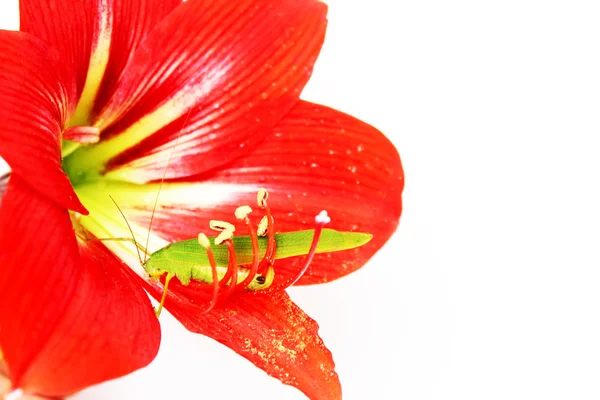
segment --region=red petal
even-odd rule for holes
[[[260,186],[269,189],[269,205],[274,213],[277,232],[314,228],[314,216],[325,208],[333,220],[327,227],[343,231],[371,232],[375,236],[369,244],[353,250],[317,255],[300,284],[321,283],[341,277],[359,268],[385,243],[397,227],[402,208],[401,194],[404,182],[402,166],[396,149],[381,133],[374,128],[350,116],[329,108],[301,101],[278,125],[269,137],[245,157],[238,159],[215,173],[194,177],[199,183],[187,186],[164,185],[152,230],[171,241],[193,238],[201,231],[207,232],[209,219],[233,221],[233,212],[239,204],[256,204],[256,192]],[[276,266],[278,275],[289,276],[301,267],[304,257],[277,261]],[[147,227],[149,212],[144,217],[138,216],[137,223]],[[238,223],[238,232],[246,232],[245,226]],[[252,216],[258,220],[260,213],[256,210]],[[154,204],[148,198],[146,204]]]
[[[12,384],[6,375],[6,371],[4,363],[1,359],[0,362],[0,399],[6,399],[6,395],[12,391],[11,386]],[[25,394],[21,396],[20,395],[19,400],[64,400],[61,398],[51,398],[53,399],[32,395]]]
[[[61,64],[64,68],[76,82],[76,96],[80,94],[84,86],[89,64],[91,48],[95,38],[95,32],[99,26],[97,22],[98,0],[55,0],[51,1],[43,0],[20,0],[20,27],[21,31],[33,34],[56,50],[60,55]]]
[[[99,94],[103,103],[110,96],[117,80],[120,76],[133,51],[156,24],[181,3],[181,0],[56,0],[50,2],[45,0],[20,0],[21,30],[33,34],[59,51],[63,63],[76,79],[76,91],[78,99],[87,83],[88,73],[92,73],[93,82],[89,97],[86,102],[84,114],[89,113],[94,105],[94,98]],[[97,110],[104,103],[95,105]],[[102,92],[98,93],[98,88],[102,88]]]
[[[73,295],[78,282],[81,278],[81,271],[76,264],[77,245],[67,210],[61,208],[32,191],[16,176],[12,176],[0,208],[0,264],[4,268],[0,278],[0,346],[8,364],[13,382],[17,383],[41,349],[57,323]]]
[[[111,45],[108,62],[98,97],[94,106],[94,110],[99,111],[103,108],[114,92],[118,81],[127,64],[132,57],[136,49],[151,30],[163,19],[178,6],[183,0],[120,0],[110,3],[114,17],[112,29]]]
[[[285,384],[296,387],[312,399],[341,399],[341,388],[331,353],[325,346],[318,334],[318,324],[293,303],[285,291],[275,292],[269,295],[247,294],[233,295],[227,302],[219,303],[209,314],[200,314],[198,306],[189,302],[170,291],[167,302],[167,309],[188,329],[212,338],[228,347]],[[159,298],[160,292],[152,290],[154,296]]]
[[[160,330],[149,301],[140,285],[129,277],[120,263],[97,242],[78,245],[68,213],[29,189],[18,177],[12,176],[0,210],[0,265],[4,266],[0,279],[0,343],[13,385],[27,392],[51,396],[64,396],[99,382],[129,373],[148,364],[156,354],[160,339]]]
[[[64,207],[85,213],[85,209],[78,200],[69,181],[61,168],[60,139],[66,116],[72,108],[74,99],[73,84],[66,76],[65,71],[56,58],[42,43],[26,34],[19,32],[0,31],[0,105],[0,126],[0,154],[12,168],[13,174],[21,176],[29,185],[40,193]]]
[[[6,190],[6,188],[10,175],[11,174],[7,173],[1,176],[0,177],[0,205],[2,201],[2,199]]]
[[[144,173],[133,176],[125,171],[114,171],[114,174],[124,173],[128,179],[139,181],[156,180],[162,177],[162,167],[155,168],[157,159],[164,161],[171,152],[172,143],[182,135],[174,155],[176,168],[170,170],[168,177],[179,177],[199,173],[226,163],[244,153],[263,138],[269,131],[297,101],[301,90],[307,82],[323,41],[326,25],[326,6],[314,0],[201,0],[184,3],[168,16],[136,51],[112,99],[96,123],[104,128],[112,124],[106,136],[117,135],[93,147],[72,155],[70,162],[96,162],[118,155],[127,148],[135,146],[111,162],[110,169],[136,167],[144,169]]]
[[[83,280],[77,288],[77,293],[44,349],[38,356],[34,364],[23,378],[24,387],[33,392],[55,395],[65,395],[103,381],[125,375],[149,364],[157,354],[160,342],[160,327],[148,297],[140,285],[126,273],[127,267],[122,264],[98,242],[90,242],[79,247],[81,256],[80,267],[84,268]]]

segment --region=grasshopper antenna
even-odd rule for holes
[[[147,234],[146,243],[145,247],[148,249],[151,232],[153,222],[159,198],[166,176],[169,167],[175,150],[181,137],[183,130],[189,119],[189,117],[193,108],[190,108],[182,125],[178,135],[173,145],[167,161],[163,175],[161,179],[156,197],[154,203]]]
[[[142,262],[142,259],[139,246],[140,246],[135,239],[135,236],[131,227],[122,210],[112,196],[113,195],[109,195],[109,197],[113,202],[122,216],[132,236],[132,241],[133,239],[135,246],[136,244],[136,249],[140,263],[140,265],[144,266],[144,262]],[[144,249],[144,252],[146,256],[147,254],[147,250]]]

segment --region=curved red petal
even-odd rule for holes
[[[76,124],[88,124],[93,107],[99,110],[110,96],[117,80],[120,76],[133,51],[154,26],[178,5],[182,0],[57,0],[50,2],[46,0],[22,0],[20,4],[21,30],[33,34],[53,47],[59,52],[63,64],[75,78],[77,99],[81,94],[84,104],[79,104],[78,112],[76,116]],[[94,102],[99,95],[100,101]]]
[[[80,243],[79,249],[81,257],[79,266],[83,269],[83,278],[77,288],[77,294],[72,300],[58,325],[33,364],[22,378],[23,388],[29,392],[55,396],[70,394],[97,383],[125,375],[149,364],[156,356],[160,343],[160,327],[148,297],[142,287],[125,270],[129,268],[122,264],[99,242]]]
[[[0,359],[0,399],[6,399],[8,394],[12,392],[12,384],[10,380],[6,374],[6,369],[3,361]],[[63,400],[63,398],[52,398],[42,397],[34,395],[28,394],[24,394],[18,398],[21,400]]]
[[[106,251],[100,243],[78,244],[68,212],[34,193],[18,177],[12,176],[0,209],[0,264],[3,268],[0,280],[0,343],[13,386],[21,388],[26,392],[50,396],[63,396],[102,381],[126,374],[144,366],[154,358],[160,341],[160,330],[149,301],[141,286],[129,277],[122,264]]]
[[[0,264],[2,268],[0,281],[0,343],[13,383],[20,384],[22,377],[44,345],[72,298],[83,273],[77,266],[77,245],[68,212],[33,191],[19,177],[12,175],[0,207]]]
[[[182,177],[206,171],[228,162],[244,153],[263,138],[268,132],[298,100],[300,92],[308,80],[323,41],[326,27],[326,5],[314,0],[287,0],[274,2],[267,0],[200,0],[184,3],[173,12],[151,33],[134,54],[111,100],[95,124],[106,129],[105,140],[97,145],[73,154],[68,161],[80,165],[102,161],[118,155],[109,165],[110,174],[138,182],[162,178],[162,167],[155,168],[156,160],[165,161],[174,142],[178,143],[174,156],[176,167],[169,170],[168,177]]]
[[[312,399],[341,399],[341,387],[331,353],[326,347],[318,334],[318,324],[301,310],[289,297],[285,291],[279,291],[266,295],[251,293],[232,295],[227,301],[220,303],[207,314],[200,313],[203,308],[170,290],[167,298],[166,307],[188,330],[208,336],[228,347],[283,383],[296,387]],[[161,294],[160,288],[147,286],[151,293],[158,299]]]
[[[4,158],[11,167],[14,175],[19,175],[36,191],[64,207],[84,213],[87,213],[76,196],[70,183],[61,166],[60,140],[66,117],[74,105],[73,82],[69,79],[54,54],[38,40],[21,32],[0,31],[0,121],[0,156]]]
[[[19,4],[20,10],[20,29],[37,37],[55,49],[60,55],[61,64],[75,81],[75,87],[77,98],[83,89],[85,82],[89,65],[92,46],[97,37],[96,33],[99,28],[98,17],[100,0],[55,0],[51,1],[43,0],[20,0]]]
[[[183,0],[120,0],[111,2],[113,17],[111,32],[111,45],[105,72],[94,106],[95,112],[99,112],[111,97],[126,66],[137,48],[150,31],[154,29],[160,21],[181,4]]]
[[[270,191],[269,204],[274,214],[277,232],[314,228],[314,217],[325,208],[333,220],[328,227],[342,231],[372,232],[374,239],[366,245],[356,249],[333,253],[315,255],[311,265],[299,284],[321,283],[341,277],[361,267],[388,239],[397,227],[402,208],[401,195],[404,183],[403,170],[397,150],[378,130],[350,116],[329,108],[302,101],[280,122],[269,137],[245,157],[238,159],[216,172],[192,178],[195,183],[165,184],[161,193],[153,227],[154,232],[172,241],[195,237],[201,231],[206,231],[210,219],[233,221],[233,212],[237,206],[244,204],[255,205],[257,188],[264,187]],[[293,276],[302,265],[304,257],[276,261],[277,275]],[[144,197],[137,206],[148,210],[146,214],[134,213],[137,223],[147,226],[150,213],[147,207],[154,202]],[[252,216],[257,221],[262,215],[257,208]],[[237,223],[238,232],[246,232],[243,223]]]

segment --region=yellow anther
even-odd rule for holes
[[[216,237],[214,242],[215,242],[216,245],[220,245],[227,240],[231,239],[233,236],[233,231],[231,230],[224,230]]]
[[[235,232],[235,226],[227,222],[223,221],[215,220],[211,220],[210,222],[209,220],[209,225],[212,230],[219,231],[228,231]]]
[[[267,216],[264,216],[259,223],[257,229],[257,235],[261,237],[266,236],[268,229],[268,220]]]
[[[199,233],[198,236],[198,241],[200,245],[206,249],[210,248],[210,243],[208,237],[203,233]]]
[[[252,211],[251,207],[245,205],[237,208],[234,213],[237,219],[241,220],[245,220],[246,218]]]
[[[266,201],[268,197],[268,193],[266,189],[262,188],[260,189],[259,190],[257,196],[257,203],[259,207],[265,207],[266,205]]]

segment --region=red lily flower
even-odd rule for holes
[[[400,217],[403,174],[398,152],[375,128],[335,110],[298,100],[322,45],[326,26],[326,5],[315,0],[187,0],[21,0],[21,32],[0,31],[0,154],[13,170],[0,207],[0,349],[13,388],[44,396],[64,396],[146,366],[155,357],[160,341],[160,328],[144,288],[158,299],[163,286],[146,275],[128,243],[88,241],[81,237],[126,237],[129,233],[109,197],[113,196],[128,218],[139,241],[143,242],[161,180],[165,177],[149,241],[152,251],[170,242],[196,237],[212,219],[229,220],[235,206],[253,203],[258,187],[266,187],[271,195],[269,202],[279,231],[290,231],[313,227],[312,218],[325,207],[330,213],[334,230],[371,232],[375,237],[368,245],[349,251],[317,255],[297,285],[330,282],[359,268],[384,244],[396,228]],[[284,290],[233,293],[208,313],[199,293],[174,281],[169,288],[165,307],[190,330],[218,340],[286,384],[293,385],[312,398],[340,399],[342,392],[331,355],[319,337],[317,324],[290,300]],[[296,275],[303,265],[303,257],[276,261],[276,284]]]

